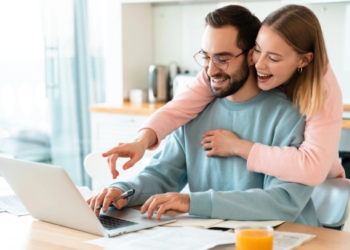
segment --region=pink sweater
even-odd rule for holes
[[[262,173],[273,176],[285,181],[296,182],[312,186],[316,186],[324,181],[326,177],[333,178],[345,178],[345,171],[339,162],[338,147],[342,124],[342,116],[343,108],[341,91],[335,76],[330,65],[328,63],[324,77],[325,97],[325,101],[321,111],[318,115],[306,120],[306,126],[304,134],[305,140],[298,149],[293,147],[273,147],[255,143],[247,159],[247,166],[248,170]],[[156,112],[147,120],[141,129],[150,128],[156,132],[158,138],[158,142],[164,138],[170,133],[194,118],[205,108],[207,104],[214,99],[209,89],[204,71],[202,71],[191,85],[188,86],[186,90],[178,95],[170,102]],[[149,149],[157,148],[158,144],[153,146]]]

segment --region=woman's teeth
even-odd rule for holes
[[[262,79],[266,79],[273,76],[270,74],[271,75],[262,74],[258,73],[258,77]]]

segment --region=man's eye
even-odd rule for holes
[[[225,63],[232,58],[224,57],[217,57],[216,60],[216,62],[221,63]]]
[[[230,59],[223,59],[219,58],[218,61],[223,63],[229,60]]]

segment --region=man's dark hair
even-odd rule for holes
[[[238,5],[230,5],[215,10],[207,15],[205,19],[207,25],[216,28],[220,28],[228,25],[233,26],[237,29],[238,33],[237,40],[237,46],[244,51],[248,50],[254,47],[256,38],[259,30],[261,26],[261,21],[246,8]]]

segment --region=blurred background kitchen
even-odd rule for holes
[[[191,81],[200,70],[191,56],[200,50],[205,17],[208,12],[233,2],[227,1],[193,0],[44,0],[12,0],[0,2],[0,154],[9,157],[53,164],[65,168],[75,184],[93,187],[91,180],[84,170],[83,161],[86,155],[92,151],[104,151],[122,142],[131,141],[142,124],[148,117]],[[344,115],[342,137],[339,148],[343,165],[350,169],[350,16],[350,1],[315,0],[273,1],[242,1],[233,3],[247,6],[261,21],[268,14],[282,5],[293,3],[305,5],[314,11],[320,20],[327,46],[330,62],[341,86],[345,111]],[[146,152],[146,157],[136,167],[121,174],[121,178],[131,175],[140,170],[144,164],[156,151]],[[110,180],[106,169],[106,179],[94,184],[96,188],[107,184]]]

